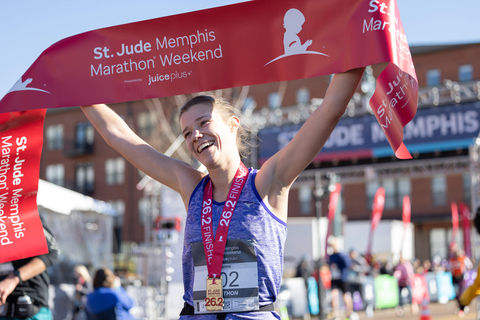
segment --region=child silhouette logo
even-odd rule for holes
[[[316,54],[325,56],[329,57],[326,54],[314,51],[308,51],[307,49],[313,42],[312,40],[308,40],[302,44],[300,39],[298,35],[302,29],[302,27],[305,22],[305,17],[302,12],[297,9],[293,8],[287,11],[284,16],[284,25],[285,30],[283,42],[284,46],[284,54],[268,62],[265,66],[275,61],[288,56],[304,54]]]
[[[305,21],[305,17],[299,10],[295,9],[291,9],[286,12],[284,19],[284,26],[285,30],[284,37],[284,47],[286,55],[297,54],[306,52],[308,47],[312,44],[312,40],[307,40],[302,46],[300,39],[297,34],[302,30],[302,27]]]
[[[50,92],[40,89],[31,87],[27,87],[27,85],[31,83],[34,80],[31,78],[29,78],[22,82],[22,78],[20,78],[7,93],[18,91],[38,91],[48,93],[50,94]]]

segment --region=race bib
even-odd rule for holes
[[[223,312],[229,313],[251,311],[259,309],[258,285],[258,275],[257,260],[255,252],[254,244],[252,240],[227,240],[222,267],[221,271],[224,303]],[[193,297],[195,314],[214,313],[218,313],[218,311],[207,311],[209,301],[205,301],[206,297],[206,281],[208,274],[203,245],[201,241],[193,244],[192,251],[195,275],[193,289]]]

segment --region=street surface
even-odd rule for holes
[[[453,300],[446,304],[433,303],[429,305],[430,315],[432,320],[456,320],[463,319],[468,320],[476,319],[476,303],[474,300],[470,305],[470,310],[463,318],[459,318],[455,313],[456,305],[457,307],[456,301]],[[420,309],[418,314],[413,315],[410,308],[406,308],[404,317],[398,317],[395,313],[395,309],[391,309],[375,310],[374,315],[370,320],[382,320],[386,319],[393,320],[391,319],[406,320],[420,320]],[[360,311],[362,312],[357,312],[361,320],[368,319],[364,311]],[[319,318],[312,317],[312,320],[315,320]]]

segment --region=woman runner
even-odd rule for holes
[[[279,292],[283,269],[283,252],[286,235],[287,205],[289,191],[296,178],[313,160],[325,143],[343,114],[363,74],[363,67],[335,75],[327,90],[323,103],[315,110],[290,142],[262,165],[260,170],[246,169],[241,161],[240,152],[245,148],[240,142],[243,130],[237,111],[224,100],[207,96],[194,97],[183,106],[180,113],[180,125],[189,152],[208,169],[208,175],[179,160],[161,154],[134,133],[118,115],[104,104],[82,107],[83,111],[108,144],[119,152],[136,167],[154,179],[178,192],[182,198],[187,212],[183,255],[184,307],[180,319],[206,320],[215,319],[281,319],[273,309],[273,305]],[[229,262],[232,269],[224,273],[229,279],[220,278],[222,264]],[[249,287],[253,278],[258,289],[228,290]],[[240,300],[231,301],[223,300],[233,295],[239,295]],[[240,260],[247,263],[234,263]]]

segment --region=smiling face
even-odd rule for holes
[[[227,119],[223,119],[220,113],[208,104],[200,103],[193,106],[183,113],[180,119],[180,123],[187,147],[191,154],[198,160],[207,167],[214,165],[221,165],[228,162],[232,156],[237,157],[238,153],[236,142],[236,132],[238,125],[238,118],[234,117]]]

